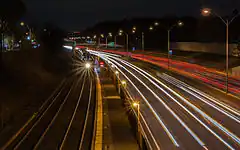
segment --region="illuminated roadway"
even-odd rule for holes
[[[196,79],[213,86],[224,91],[225,91],[226,86],[225,79],[226,81],[226,76],[224,72],[221,72],[216,70],[212,68],[209,68],[198,65],[176,60],[170,60],[170,67],[172,71],[179,73],[192,78]],[[131,57],[140,60],[151,63],[166,69],[168,68],[168,59],[163,57],[157,57],[155,56],[130,53]],[[237,96],[240,96],[240,79],[236,77],[229,76],[229,80],[228,84],[229,86],[229,90],[228,88],[229,93],[233,94]],[[128,54],[125,52],[109,50],[104,50],[105,52],[109,52],[127,56],[126,55]]]
[[[149,144],[151,149],[157,149],[172,150],[176,149],[191,150],[201,150],[205,149],[214,150],[222,150],[229,149],[236,150],[240,149],[240,116],[239,105],[236,103],[232,104],[223,102],[223,100],[218,98],[211,94],[207,94],[200,90],[190,85],[164,73],[165,72],[158,72],[157,75],[152,75],[148,73],[148,69],[142,69],[134,65],[131,61],[127,61],[121,58],[121,56],[103,52],[89,51],[93,54],[99,56],[113,66],[119,73],[120,80],[126,80],[127,84],[126,89],[130,94],[134,101],[140,100],[141,124],[146,140]]]

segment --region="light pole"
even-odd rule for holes
[[[137,127],[138,131],[137,129],[139,136],[139,142],[141,137],[140,134],[141,136],[140,129],[140,103],[138,102],[133,102],[133,107],[137,108]]]
[[[141,48],[143,52],[144,50],[144,32],[141,32],[141,37],[142,35],[141,40]],[[134,26],[132,30],[132,33],[136,33],[137,28]]]
[[[32,37],[32,33],[31,29],[28,25],[23,22],[21,22],[20,25],[22,26],[26,26],[28,28],[30,40]]]
[[[128,39],[128,34],[122,30],[119,30],[119,35],[125,34],[126,36],[126,46],[127,52],[127,56],[129,56],[128,51],[129,40]]]
[[[203,9],[202,10],[202,15],[207,16],[208,16],[213,13],[216,16],[221,19],[221,20],[226,26],[226,82],[225,80],[226,88],[226,93],[228,93],[228,85],[229,69],[229,26],[235,18],[236,19],[239,15],[238,11],[231,19],[228,18],[224,20],[221,16],[214,12],[210,9],[209,8],[205,8]]]
[[[168,46],[167,44],[168,50],[168,55],[167,53],[168,57],[168,71],[170,68],[170,42],[171,32],[174,27],[179,26],[179,27],[183,26],[183,22],[180,21],[176,24],[175,24],[172,26],[167,30],[168,36],[167,35]]]
[[[142,51],[144,51],[144,32],[142,32]]]
[[[115,35],[114,38],[114,46],[116,50],[116,46],[117,42],[116,44],[117,40],[117,35]]]
[[[109,36],[112,37],[112,33],[108,33],[108,35],[106,37],[106,49],[108,46],[108,38]]]

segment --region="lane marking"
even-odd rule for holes
[[[95,135],[94,148],[92,149],[97,150],[102,150],[103,140],[103,111],[102,96],[101,85],[99,77],[97,73],[96,74],[96,81],[97,79],[96,87],[97,101],[97,105],[96,110],[97,108],[97,114],[95,118],[96,126],[96,131]]]

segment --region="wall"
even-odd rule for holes
[[[218,54],[225,55],[226,53],[226,51],[225,44],[221,43],[208,43],[192,42],[175,42],[171,43],[171,49],[186,51],[199,52],[213,53]],[[231,55],[234,48],[237,48],[237,44],[229,44],[229,55]]]

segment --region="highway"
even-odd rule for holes
[[[226,76],[224,72],[217,71],[216,69],[204,67],[196,64],[193,64],[186,62],[175,60],[170,60],[170,70],[184,75],[201,81],[212,86],[224,91],[226,90]],[[166,69],[168,68],[168,59],[166,58],[140,54],[128,54],[133,58],[147,62],[151,63]],[[229,82],[228,80],[229,90],[228,88],[229,93],[233,94],[234,95],[239,96],[240,90],[240,79],[238,78],[229,76]],[[118,54],[123,55],[127,55],[127,53],[126,52],[122,52],[110,50],[104,50],[105,52],[109,52]]]
[[[94,124],[95,108],[95,81],[94,74],[91,68],[85,68],[85,62],[74,61],[74,66],[76,66],[68,77],[66,77],[60,85],[56,89],[52,94],[42,105],[39,109],[21,129],[14,135],[8,141],[6,144],[1,146],[1,150],[7,149],[22,150],[33,150],[62,149],[79,149],[83,150],[91,148],[92,137]]]
[[[131,96],[132,101],[139,101],[140,105],[140,120],[143,134],[150,146],[150,149],[162,149],[167,150],[171,149],[196,150],[201,150],[205,149],[214,150],[223,150],[228,149],[235,150],[240,149],[240,112],[239,110],[240,106],[235,103],[225,103],[226,100],[222,100],[221,98],[216,98],[214,94],[208,94],[198,89],[163,72],[158,72],[156,74],[149,73],[151,69],[136,66],[131,58],[127,61],[120,57],[122,56],[104,52],[90,51],[91,53],[100,57],[106,61],[114,70],[118,70],[120,80],[126,80],[127,85],[126,90]]]

